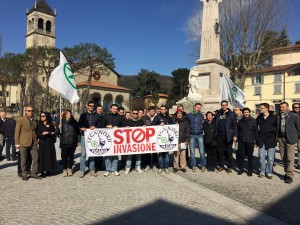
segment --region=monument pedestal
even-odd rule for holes
[[[219,4],[223,0],[201,0],[203,3],[203,10],[202,27],[201,36],[200,59],[196,61],[197,65],[190,70],[189,79],[189,96],[176,103],[183,105],[187,113],[191,112],[195,103],[202,103],[202,112],[214,111],[220,108],[220,84],[223,74],[230,75],[229,70],[224,66],[224,62],[222,61],[220,56],[219,15]],[[177,106],[175,105],[170,112],[171,113],[175,111]]]

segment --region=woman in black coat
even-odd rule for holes
[[[238,147],[239,155],[238,162],[239,170],[238,174],[240,175],[244,173],[243,168],[245,160],[245,152],[247,152],[248,162],[248,171],[247,175],[252,177],[253,169],[253,158],[254,146],[256,145],[257,141],[258,132],[257,127],[257,123],[255,119],[250,116],[250,110],[249,108],[245,108],[241,111],[243,112],[243,116],[238,122]]]
[[[49,176],[51,170],[55,170],[57,168],[57,164],[55,147],[56,137],[55,128],[51,118],[51,114],[48,112],[42,112],[40,115],[40,120],[37,127],[37,134],[39,146],[39,172],[41,173],[42,177],[46,177],[46,171],[48,176]]]
[[[216,168],[217,158],[217,150],[218,152],[217,143],[217,139],[214,134],[215,126],[215,121],[213,118],[213,113],[209,111],[209,112],[206,113],[206,119],[203,124],[204,136],[204,144],[207,155],[207,167],[208,171],[214,172]]]
[[[63,111],[61,125],[59,125],[59,130],[57,130],[57,134],[58,132],[60,136],[60,147],[62,151],[62,155],[63,169],[64,167],[63,173],[63,177],[72,176],[73,174],[72,168],[74,159],[74,155],[76,148],[76,147],[80,145],[80,130],[77,122],[74,118],[70,110],[66,110],[64,113]]]

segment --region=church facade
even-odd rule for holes
[[[52,10],[52,9],[45,0],[38,0],[30,10],[27,9],[26,16],[26,48],[42,46],[55,47],[56,45],[56,10]],[[100,75],[92,78],[90,92],[88,100],[94,100],[96,104],[100,104],[103,105],[104,111],[108,112],[111,104],[115,103],[124,107],[127,111],[130,107],[130,90],[126,88],[118,86],[118,79],[120,76],[116,71],[108,69],[109,72],[104,75]],[[9,109],[13,112],[17,112],[20,101],[20,85],[12,83],[6,86],[7,95],[6,102]],[[74,73],[79,96],[85,91],[88,84],[87,79],[87,71],[85,68]],[[41,69],[37,74],[37,81],[44,89],[47,85],[46,76]],[[72,108],[77,112],[79,112],[80,106],[80,102]],[[59,94],[50,88],[50,93],[56,96]],[[41,105],[36,105],[37,111],[40,111]]]

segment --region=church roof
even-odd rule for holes
[[[49,6],[45,0],[38,0],[36,3],[26,14],[27,15],[31,14],[31,13],[36,11],[39,12],[53,16],[56,16],[54,12],[50,6]]]
[[[95,81],[91,81],[91,88],[112,89],[122,91],[129,91],[131,90],[120,86],[119,86],[104,82]],[[77,87],[81,88],[82,87],[88,86],[88,81],[82,81],[84,82],[77,83]]]

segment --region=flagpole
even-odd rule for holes
[[[60,127],[59,125],[60,129],[60,133],[62,133],[62,117],[61,119],[62,111],[61,113],[62,109],[62,100],[61,95],[59,95],[60,97],[60,111],[59,115]]]

